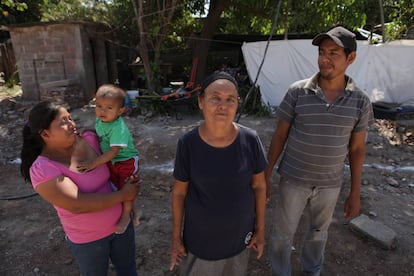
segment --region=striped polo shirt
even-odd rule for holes
[[[372,105],[368,97],[358,88],[350,77],[346,76],[347,83],[344,94],[329,105],[317,83],[318,73],[310,78],[293,83],[286,94],[277,111],[279,119],[289,122],[291,126],[284,153],[279,165],[278,171],[281,176],[310,185],[321,186],[341,186],[343,177],[344,167],[348,152],[351,133],[366,130],[373,121]]]

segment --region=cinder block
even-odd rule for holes
[[[380,222],[372,220],[367,216],[361,213],[361,215],[351,220],[350,223],[351,229],[362,234],[367,237],[374,240],[379,246],[385,249],[391,249],[396,247],[396,235],[395,231]]]

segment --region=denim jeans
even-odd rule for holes
[[[117,275],[124,276],[137,276],[135,257],[135,237],[133,225],[130,223],[126,231],[122,234],[112,234],[100,240],[82,244],[76,244],[72,242],[67,238],[67,245],[78,262],[80,270],[82,276],[108,276],[109,258],[115,267]]]
[[[302,271],[304,275],[319,275],[321,271],[324,257],[324,250],[328,235],[328,228],[331,222],[334,211],[341,187],[316,187],[308,186],[303,183],[299,183],[282,178],[280,182],[279,200],[276,206],[275,221],[270,240],[270,259],[272,270],[272,275],[285,276],[291,275],[291,251],[293,239],[302,214],[305,210],[309,218],[309,225],[305,235],[301,250],[301,259]]]

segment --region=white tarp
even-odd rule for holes
[[[346,72],[356,81],[358,87],[364,91],[370,98],[372,102],[383,102],[405,104],[414,101],[414,40],[401,40],[385,44],[369,45],[367,41],[357,41],[357,57],[353,64],[349,66]],[[257,84],[260,88],[263,103],[272,106],[278,106],[290,85],[295,81],[309,77],[319,71],[317,66],[318,48],[312,45],[310,40],[278,40],[270,42],[266,56]],[[242,50],[249,77],[253,82],[256,78],[258,67],[262,61],[267,41],[259,42],[243,43]]]

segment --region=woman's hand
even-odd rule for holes
[[[179,240],[173,240],[171,244],[170,253],[170,271],[172,271],[176,265],[177,267],[181,261],[182,257],[188,256],[187,255],[187,253],[185,247],[184,247],[181,239]]]
[[[257,253],[257,259],[259,259],[263,254],[265,242],[265,236],[264,231],[257,231],[256,229],[256,231],[252,237],[247,247],[248,248],[253,248]]]
[[[135,176],[131,176],[128,178],[123,186],[120,191],[123,195],[124,197],[124,201],[131,201],[135,199],[139,191],[141,182],[140,177],[139,175],[133,175]]]

